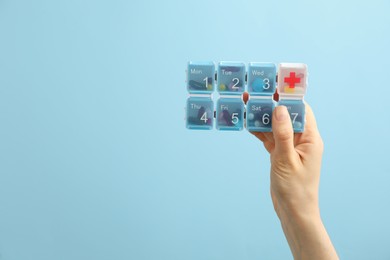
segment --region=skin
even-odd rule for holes
[[[323,143],[319,133],[314,115],[310,106],[306,103],[306,123],[304,132],[294,134],[289,114],[285,106],[279,106],[274,109],[272,125],[273,129],[272,133],[251,133],[263,142],[265,149],[269,152],[271,161],[271,196],[276,213],[280,220],[285,235],[295,260],[296,259],[314,259],[318,260],[327,259],[339,259],[321,219],[319,207],[318,195],[319,187],[321,163],[323,150]]]

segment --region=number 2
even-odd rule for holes
[[[239,83],[239,79],[237,78],[233,78],[232,80],[234,84],[232,87],[232,89],[236,90],[240,87],[237,87],[238,83]]]

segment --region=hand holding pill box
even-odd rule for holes
[[[214,62],[189,62],[187,69],[187,89],[189,94],[186,110],[186,125],[188,129],[201,129],[208,130],[213,129],[215,116],[215,127],[219,130],[229,130],[238,131],[243,129],[244,127],[253,132],[272,132],[272,114],[275,106],[280,105],[286,106],[290,114],[294,132],[303,132],[305,121],[305,106],[303,100],[307,87],[307,65],[299,63],[280,63],[277,71],[275,63],[251,62],[247,66],[241,62],[219,62],[216,71]],[[245,90],[249,95],[249,100],[245,105],[242,97]],[[279,103],[274,100],[276,89],[279,95]],[[217,97],[216,108],[212,100]]]

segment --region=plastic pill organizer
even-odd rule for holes
[[[219,62],[216,71],[214,62],[189,62],[187,69],[187,88],[189,95],[186,108],[186,128],[191,129],[198,129],[211,130],[214,126],[219,130],[228,130],[239,131],[245,127],[251,132],[272,132],[272,114],[276,105],[286,105],[290,115],[294,132],[303,132],[305,123],[305,106],[303,100],[307,87],[307,65],[300,63],[280,63],[277,70],[275,63],[250,62],[247,67],[243,62]],[[243,101],[243,92],[250,94],[247,103]],[[279,102],[273,100],[276,89],[279,96]],[[214,103],[215,89],[219,96]]]

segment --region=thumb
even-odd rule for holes
[[[272,129],[275,142],[275,152],[280,155],[291,155],[291,153],[295,152],[294,145],[294,135],[291,121],[290,116],[285,106],[279,106],[274,109],[272,124]]]

